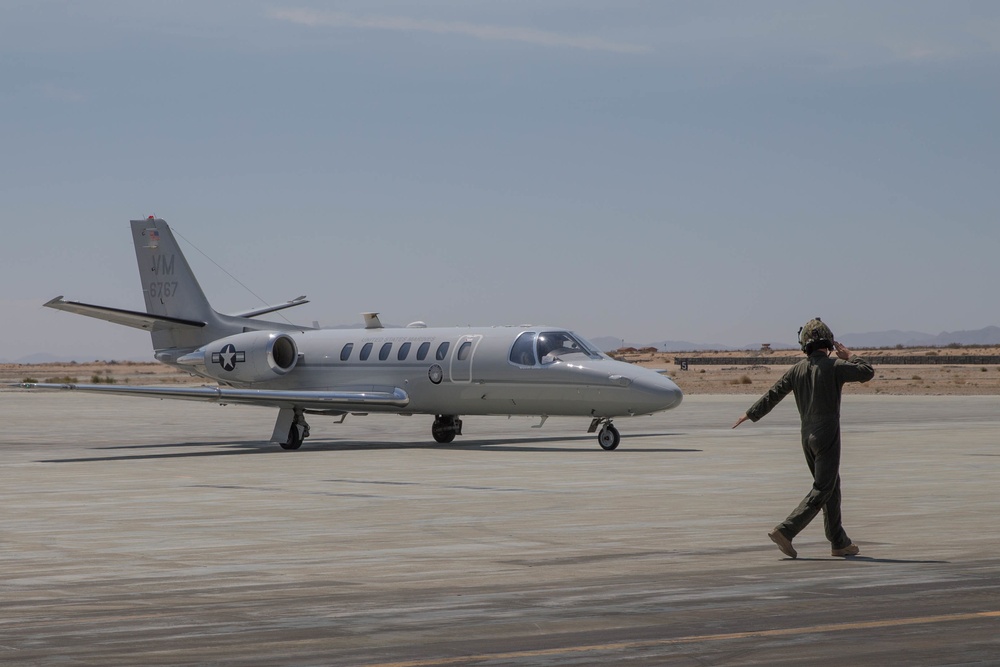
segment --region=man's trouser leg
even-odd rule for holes
[[[833,549],[842,549],[853,543],[847,535],[842,525],[840,479],[838,474],[835,488],[823,509],[824,517],[824,526],[827,539],[831,544]]]
[[[790,540],[804,529],[820,511],[824,511],[824,520],[826,535],[835,548],[841,548],[851,543],[841,524],[839,471],[840,453],[840,436],[839,425],[803,432],[803,448],[806,460],[814,479],[813,487],[799,505],[778,527]]]

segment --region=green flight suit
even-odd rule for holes
[[[842,387],[846,382],[866,382],[874,377],[874,370],[869,362],[857,355],[846,361],[830,355],[826,350],[817,350],[787,371],[779,381],[746,412],[749,419],[756,422],[770,412],[789,392],[793,392],[801,419],[801,434],[803,451],[814,480],[813,487],[796,509],[777,528],[790,540],[806,527],[819,511],[823,511],[826,536],[835,550],[847,547],[852,542],[842,527],[840,504],[841,498],[839,470],[841,442],[839,421]]]

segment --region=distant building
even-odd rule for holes
[[[761,345],[760,354],[766,355],[771,354],[773,351],[770,343],[764,343]]]

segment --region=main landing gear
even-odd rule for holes
[[[603,425],[598,433],[598,441],[602,449],[609,451],[616,449],[620,442],[620,433],[613,425],[610,418],[595,418],[591,423],[588,433],[593,433],[598,431],[598,426]]]
[[[457,416],[451,415],[437,415],[432,426],[432,434],[436,442],[442,444],[451,443],[457,435],[462,435],[462,421]]]
[[[293,420],[289,430],[287,440],[279,445],[285,450],[296,450],[300,448],[305,438],[309,437],[310,433],[309,426],[304,418],[304,411],[300,408],[295,408]]]

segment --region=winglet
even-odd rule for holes
[[[363,313],[365,324],[365,329],[379,329],[384,328],[378,316],[380,314],[372,312],[373,313]]]

